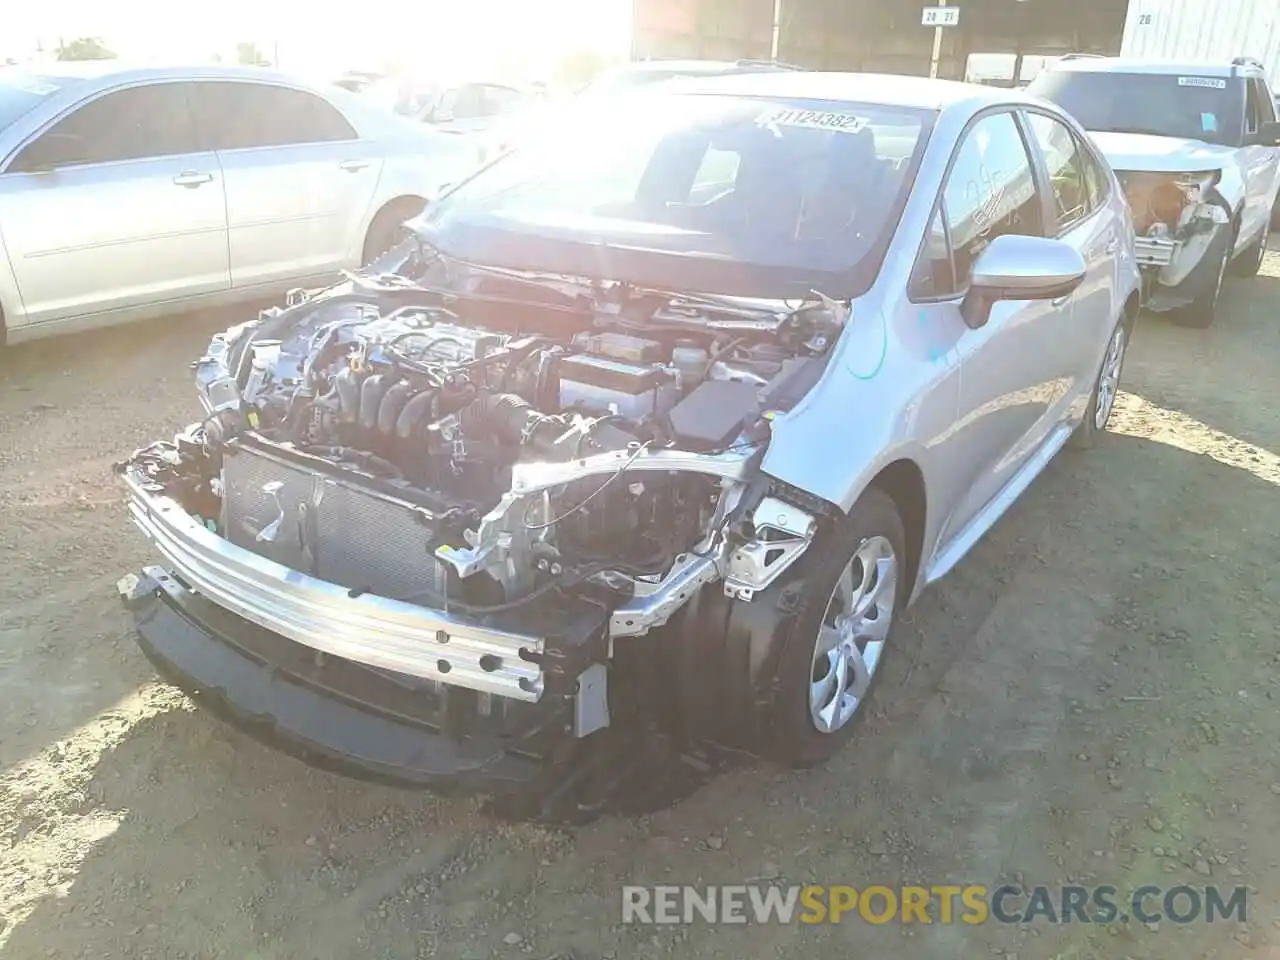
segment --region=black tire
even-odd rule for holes
[[[361,264],[365,268],[394,247],[407,236],[403,223],[419,214],[425,205],[423,201],[413,198],[405,197],[393,201],[378,212],[371,224],[364,243]]]
[[[1071,436],[1068,444],[1075,449],[1088,450],[1097,446],[1099,439],[1106,429],[1114,410],[1115,394],[1123,380],[1123,365],[1128,353],[1134,326],[1134,317],[1127,311],[1109,337],[1102,364],[1095,379],[1084,419]],[[1113,357],[1112,352],[1118,334],[1121,339],[1120,346],[1119,369],[1114,371],[1114,380],[1103,416],[1099,418],[1099,406],[1101,389]]]
[[[847,515],[824,532],[784,579],[785,585],[776,584],[767,591],[791,589],[797,596],[795,613],[783,638],[776,669],[777,704],[767,726],[765,754],[777,761],[801,768],[823,763],[841,750],[867,712],[870,696],[883,672],[884,657],[892,650],[900,612],[908,593],[904,526],[893,499],[875,487],[866,491]],[[813,679],[815,643],[836,583],[860,546],[876,537],[889,541],[897,564],[891,621],[880,658],[852,719],[833,732],[819,732],[811,716],[809,694]]]
[[[1210,327],[1215,322],[1223,284],[1230,258],[1230,252],[1234,245],[1234,240],[1232,236],[1225,245],[1218,263],[1216,281],[1210,288],[1188,305],[1171,312],[1171,318],[1180,325],[1191,328],[1204,329]]]
[[[1259,236],[1250,246],[1231,262],[1230,269],[1234,275],[1247,278],[1256,276],[1259,272],[1267,250],[1267,245],[1271,228],[1270,218],[1264,225]]]

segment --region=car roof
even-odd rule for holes
[[[1264,72],[1259,65],[1247,62],[1235,64],[1229,62],[1164,59],[1138,59],[1134,58],[1081,56],[1061,59],[1047,66],[1045,70],[1083,72],[1108,72],[1132,74],[1177,75],[1192,72],[1200,76],[1229,78],[1235,75],[1260,74]]]
[[[673,70],[696,72],[713,72],[731,69],[738,65],[733,61],[685,59],[656,59],[629,63],[619,68],[620,72],[637,72],[658,71],[665,72]]]
[[[653,73],[678,73],[692,75],[711,75],[754,72],[793,72],[802,69],[789,64],[767,60],[750,60],[655,59],[631,62],[614,69],[611,74],[618,75]]]
[[[971,101],[977,106],[1004,103],[1038,103],[1042,102],[1015,90],[959,82],[903,75],[804,71],[780,71],[735,74],[675,81],[670,88],[681,92],[849,102],[862,102],[938,111],[954,104]]]
[[[213,79],[269,80],[309,87],[316,86],[302,78],[262,67],[189,64],[177,65],[133,64],[126,61],[112,59],[95,61],[54,61],[7,68],[27,75],[67,81],[75,80],[108,82],[112,84],[144,80],[200,78]]]

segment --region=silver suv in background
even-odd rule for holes
[[[1172,312],[1175,318],[1190,326],[1207,327],[1215,320],[1221,287],[1229,264],[1241,276],[1255,276],[1265,253],[1280,177],[1280,130],[1274,100],[1261,64],[1243,57],[1229,63],[1160,62],[1072,54],[1044,69],[1027,90],[1059,105],[1080,121],[1119,175],[1134,215],[1137,251],[1146,282],[1148,308]]]
[[[474,151],[405,118],[396,117],[335,86],[317,87],[258,68],[125,68],[112,62],[52,64],[42,72],[0,69],[0,330],[12,341],[69,329],[123,322],[190,308],[273,295],[289,287],[332,280],[342,268],[357,268],[395,243],[400,226],[445,186],[475,169]]]

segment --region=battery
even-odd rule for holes
[[[579,407],[589,412],[606,413],[615,405],[618,415],[635,420],[669,409],[679,397],[674,375],[660,368],[635,365],[600,357],[578,355],[563,358],[559,361],[557,373],[560,385],[560,403],[562,410]]]
[[[663,347],[660,342],[623,334],[607,333],[596,334],[581,333],[575,336],[573,341],[574,345],[588,353],[621,361],[642,364],[658,362],[662,359]]]

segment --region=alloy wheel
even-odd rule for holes
[[[1109,345],[1097,386],[1097,396],[1095,406],[1094,426],[1099,431],[1104,430],[1111,414],[1117,394],[1127,341],[1126,327],[1123,323],[1117,326]]]
[[[809,702],[812,722],[820,733],[833,733],[844,727],[854,716],[864,700],[871,681],[881,661],[894,614],[897,591],[898,560],[890,540],[876,535],[861,542],[835,584],[827,605],[814,647]]]

